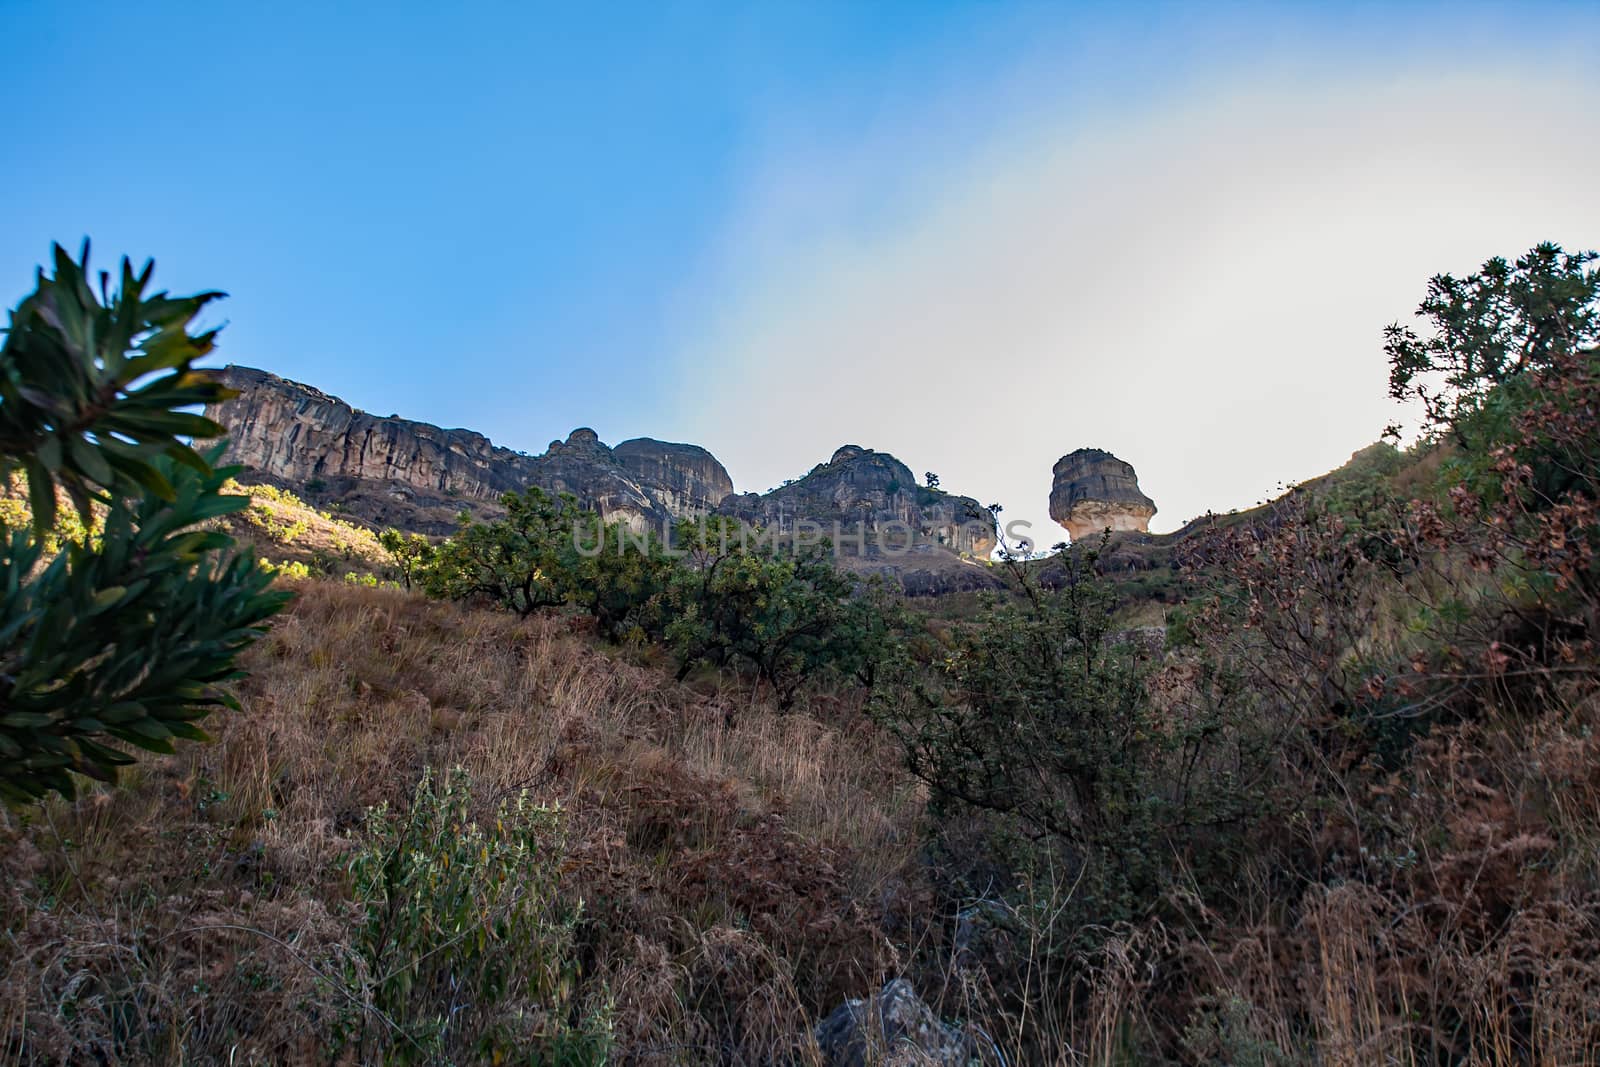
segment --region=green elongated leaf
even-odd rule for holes
[[[198,742],[205,742],[211,739],[203,730],[189,722],[181,721],[173,721],[168,723],[172,734],[176,738]]]
[[[76,743],[83,755],[103,765],[111,767],[130,765],[135,762],[134,758],[125,753],[84,738],[79,738]]]
[[[151,464],[137,461],[125,461],[119,465],[113,461],[120,471],[152,495],[164,501],[172,502],[175,498],[175,491],[170,480],[159,470]]]
[[[197,522],[244,510],[250,505],[251,497],[230,494],[202,498],[191,510],[192,521]]]
[[[203,438],[216,435],[222,430],[216,423],[202,416],[180,411],[124,409],[119,408],[105,418],[104,423],[109,429],[118,432],[126,432],[131,435],[144,434],[183,435]]]
[[[134,720],[125,725],[128,730],[141,736],[156,740],[163,740],[170,737],[171,733],[166,724],[152,717],[148,716],[142,719]]]
[[[117,734],[131,744],[149,751],[164,754],[174,754],[175,749],[170,740],[152,738],[121,729]]]
[[[108,489],[114,484],[115,476],[109,463],[99,449],[81,438],[74,437],[69,439],[68,451],[73,462],[85,475],[97,484]]]
[[[61,439],[59,435],[52,433],[41,442],[36,453],[38,460],[52,475],[59,471],[62,465],[63,455],[63,448]]]
[[[30,504],[33,514],[33,523],[36,534],[41,535],[54,525],[56,513],[56,502],[54,490],[54,482],[45,468],[34,457],[25,457],[24,462],[28,483]]]
[[[136,721],[145,718],[148,712],[144,704],[136,701],[115,703],[101,713],[101,718],[110,724],[120,725]]]
[[[16,389],[17,397],[55,417],[70,415],[68,409],[64,406],[60,397],[46,390],[33,385],[23,384]]]
[[[168,447],[164,453],[168,457],[190,468],[203,476],[210,475],[211,469],[202,456],[187,445],[175,444]]]
[[[91,603],[90,615],[98,614],[118,605],[127,593],[127,588],[123,586],[113,586],[99,591],[95,594]]]
[[[51,726],[56,720],[48,714],[34,712],[14,711],[0,717],[0,726],[15,728],[39,728]]]

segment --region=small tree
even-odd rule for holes
[[[462,512],[458,534],[438,546],[433,562],[427,569],[424,585],[428,594],[457,600],[481,596],[525,618],[541,608],[560,606],[570,599],[581,564],[574,535],[586,516],[570,493],[552,496],[535,486],[520,494],[509,493],[500,498],[508,513],[503,519],[481,523]]]
[[[688,555],[664,595],[665,637],[680,661],[679,679],[703,661],[719,667],[743,660],[755,668],[759,679],[771,683],[782,706],[789,707],[803,681],[824,670],[866,670],[859,661],[870,629],[859,620],[867,605],[853,601],[853,582],[824,555],[764,551],[750,543],[736,521],[719,517],[708,522],[679,524],[678,542]]]
[[[184,440],[218,436],[220,425],[183,409],[227,399],[234,394],[192,367],[213,345],[215,331],[191,334],[188,327],[218,292],[180,298],[146,293],[153,263],[136,274],[125,259],[115,294],[102,273],[98,297],[88,282],[88,244],[77,262],[56,246],[53,278],[38,274],[36,290],[12,313],[0,356],[0,475],[26,473],[33,526],[9,531],[0,550],[0,796],[17,803],[53,791],[73,795],[72,771],[109,781],[133,758],[107,739],[168,753],[175,738],[204,739],[197,723],[217,706],[238,707],[225,684],[239,675],[234,662],[289,596],[266,590],[273,577],[219,531],[198,525],[247,506],[249,498],[221,492],[235,468],[215,468],[221,449],[201,454]],[[99,536],[70,544],[46,563],[42,541],[55,520],[58,488],[73,502],[86,525],[100,524]]]
[[[433,542],[423,535],[414,533],[408,535],[390,527],[379,534],[379,543],[388,553],[401,577],[404,588],[411,589],[414,583],[421,584],[437,554]]]
[[[578,567],[577,598],[595,619],[600,633],[609,640],[619,641],[628,636],[659,638],[661,633],[660,599],[669,587],[676,567],[674,561],[666,555],[661,544],[655,538],[633,539],[619,523],[604,528],[597,516],[590,525],[598,539],[593,545],[586,545]]]
[[[1511,264],[1499,256],[1488,260],[1478,272],[1459,279],[1447,273],[1434,276],[1416,315],[1432,323],[1426,336],[1396,322],[1385,329],[1385,349],[1391,362],[1390,391],[1395,400],[1419,399],[1431,429],[1449,428],[1465,445],[1464,420],[1478,410],[1494,388],[1526,372],[1551,368],[1555,362],[1600,342],[1600,313],[1595,302],[1600,290],[1600,271],[1592,268],[1596,252],[1565,253],[1559,245],[1544,242]]]

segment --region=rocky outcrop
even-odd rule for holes
[[[568,492],[612,521],[657,528],[678,518],[706,513],[733,489],[727,471],[705,449],[644,439],[631,440],[620,454],[604,445],[592,430],[581,427],[537,457],[496,446],[481,434],[398,418],[372,416],[314,388],[253,368],[230,366],[215,373],[241,396],[207,409],[207,415],[225,426],[229,435],[228,461],[298,491],[321,482],[356,517],[442,533],[452,527],[447,517],[469,500],[492,505],[503,493],[537,485],[553,492]]]
[[[598,512],[607,522],[621,522],[636,530],[650,529],[658,532],[679,518],[706,513],[710,508],[683,491],[683,484],[697,478],[686,473],[675,477],[669,464],[663,464],[657,473],[670,479],[666,482],[642,475],[627,465],[589,428],[575,429],[565,441],[552,441],[544,454],[532,458],[527,482],[552,492],[573,494],[582,506]],[[720,464],[701,448],[693,451],[700,452],[731,490],[731,482]],[[664,445],[669,449],[689,446]]]
[[[943,1023],[917,995],[908,980],[896,979],[870,1000],[848,1000],[815,1027],[815,1035],[822,1060],[829,1067],[866,1067],[870,1064],[958,1067],[981,1063],[979,1045],[961,1030]]]
[[[341,507],[344,514],[373,523],[436,534],[450,533],[462,508],[486,518],[499,514],[498,498],[531,485],[572,496],[610,521],[658,532],[678,519],[716,513],[733,516],[780,539],[806,536],[840,551],[841,565],[855,573],[887,575],[915,596],[994,587],[1000,580],[984,562],[996,544],[994,516],[973,499],[919,486],[909,468],[889,454],[847,444],[803,477],[766,494],[737,494],[726,470],[709,451],[697,446],[637,437],[610,448],[590,428],[580,427],[536,456],[496,446],[481,434],[361,411],[320,390],[253,368],[231,366],[215,373],[240,396],[206,410],[229,434],[228,461],[245,466],[251,480],[266,481]]]
[[[636,438],[619,443],[612,451],[616,459],[642,483],[656,487],[658,497],[676,514],[703,514],[715,508],[735,490],[732,480],[721,463],[707,449],[694,445],[664,442],[649,438]]]
[[[845,445],[803,477],[763,495],[748,493],[727,498],[718,511],[787,535],[798,531],[807,522],[832,540],[836,527],[843,550],[871,555],[893,555],[910,541],[959,553],[986,558],[996,545],[994,515],[975,500],[919,486],[908,467],[891,455],[854,445]]]
[[[400,483],[433,494],[489,499],[526,484],[532,470],[527,457],[493,445],[485,436],[466,430],[449,430],[396,417],[380,418],[361,411],[317,389],[253,368],[230,366],[215,374],[241,396],[207,408],[206,415],[224,425],[229,435],[228,461],[296,484],[339,477]]]
[[[1150,518],[1157,512],[1154,502],[1139,489],[1134,468],[1110,453],[1097,449],[1080,449],[1060,458],[1053,468],[1053,485],[1049,500],[1049,512],[1052,519],[1066,528],[1073,541],[1094,536],[1108,529],[1114,532],[1147,532]]]

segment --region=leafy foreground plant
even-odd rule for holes
[[[492,827],[471,819],[472,793],[467,772],[457,767],[440,782],[425,770],[406,816],[395,815],[384,804],[368,812],[364,843],[350,862],[353,895],[366,914],[355,943],[362,967],[347,976],[353,987],[363,985],[380,1022],[365,1014],[348,1035],[363,1063],[377,1050],[395,1062],[512,1062],[558,1065],[603,1064],[610,1039],[605,1019],[574,1020],[573,989],[578,975],[572,940],[579,912],[560,903],[557,896],[563,852],[559,811],[533,805],[525,792],[497,809]]]
[[[202,455],[184,440],[219,436],[221,426],[181,408],[228,399],[235,394],[193,370],[193,362],[212,349],[215,331],[191,335],[189,325],[217,292],[182,298],[145,294],[153,263],[136,275],[124,259],[119,291],[107,296],[104,273],[98,299],[87,282],[88,246],[77,263],[56,247],[54,278],[39,275],[36,291],[13,312],[0,355],[0,478],[26,473],[33,525],[10,532],[0,553],[0,798],[20,803],[54,791],[73,796],[72,771],[107,781],[133,757],[101,742],[107,737],[158,752],[171,752],[173,738],[205,739],[196,723],[217,706],[238,707],[223,685],[238,675],[233,660],[288,598],[266,590],[272,579],[247,552],[230,556],[227,535],[195,526],[248,505],[248,498],[223,494],[222,485],[235,469],[213,467],[222,449]],[[100,533],[44,562],[44,543],[55,522],[58,488],[74,502],[85,525],[93,526],[96,506],[106,509]]]

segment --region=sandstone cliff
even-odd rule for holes
[[[452,515],[467,501],[492,514],[498,496],[531,485],[574,494],[582,504],[615,521],[653,528],[681,517],[705,513],[732,490],[731,480],[720,463],[702,448],[641,439],[628,442],[620,454],[601,443],[593,431],[582,427],[538,457],[495,446],[482,434],[398,418],[372,416],[314,388],[251,368],[230,366],[216,373],[241,396],[206,411],[230,432],[229,461],[243,465],[254,474],[298,490],[320,483],[354,516],[442,534],[453,528]]]
[[[1154,502],[1139,489],[1134,468],[1110,453],[1097,449],[1080,449],[1061,458],[1053,467],[1053,485],[1048,504],[1051,518],[1067,529],[1073,541],[1092,537],[1107,529],[1117,532],[1145,532],[1156,509]]]

